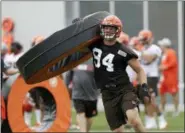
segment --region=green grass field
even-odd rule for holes
[[[165,132],[174,131],[184,132],[184,112],[180,113],[180,115],[176,117],[172,117],[172,115],[169,111],[169,113],[167,113],[166,118],[168,122],[168,127],[164,130],[151,130],[154,131],[161,131]],[[99,112],[98,116],[94,118],[92,119],[94,119],[93,123],[92,128],[91,130],[93,131],[97,131],[101,132],[110,131],[106,120],[104,112]],[[75,120],[76,114],[73,110],[72,117],[72,121],[73,119],[72,123],[75,124]],[[142,120],[144,117],[142,116],[144,116],[142,112],[141,114]],[[69,132],[73,131],[74,132],[78,130],[69,130]]]
[[[172,131],[171,132],[175,131],[180,132],[184,132],[184,112],[181,112],[179,116],[175,117],[172,117],[172,113],[170,112],[169,111],[166,115],[166,118],[168,123],[168,127],[166,129],[162,130],[150,130],[153,131],[159,131],[168,132]],[[99,111],[98,116],[97,116],[93,118],[93,124],[91,130],[92,131],[105,132],[110,131],[108,124],[106,120],[104,112],[100,112]],[[76,118],[76,114],[74,110],[72,112],[72,124],[75,124],[76,123],[75,116]],[[32,125],[36,124],[35,123],[35,115],[33,115],[32,120]],[[70,128],[69,132],[80,132],[77,130],[71,130]],[[143,119],[144,118],[143,111],[141,114],[141,118]],[[130,131],[134,131],[132,130],[127,130]]]

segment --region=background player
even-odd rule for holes
[[[155,114],[156,112],[158,117],[159,123],[159,129],[163,129],[166,128],[167,124],[166,120],[165,120],[164,116],[160,110],[156,102],[156,98],[158,95],[158,91],[157,86],[159,77],[158,66],[162,52],[160,48],[157,45],[153,44],[152,43],[153,39],[153,35],[151,31],[149,30],[143,30],[139,32],[138,36],[141,42],[144,46],[144,47],[141,54],[141,63],[144,69],[147,76],[147,79],[150,90],[150,92],[152,100],[151,104],[147,105],[145,105],[145,114],[146,112],[145,120],[146,128],[149,129],[153,128],[157,128],[157,123],[155,118]]]
[[[2,87],[4,83],[5,80],[7,80],[8,76],[14,75],[20,72],[18,71],[20,70],[13,68],[13,69],[8,66],[8,65],[4,63],[4,55],[6,54],[7,50],[6,46],[4,43],[1,48],[2,52],[1,50],[1,90],[2,92]],[[2,126],[1,127],[1,131],[6,133],[6,132],[10,133],[12,132],[10,127],[9,124],[7,116],[7,108],[6,110],[7,104],[7,99],[4,98],[2,94],[1,95],[1,122]]]
[[[65,78],[68,88],[72,90],[72,98],[73,102],[77,115],[77,121],[81,132],[89,132],[92,124],[92,117],[96,116],[98,112],[97,109],[97,103],[99,92],[95,83],[94,78],[94,68],[92,63],[92,59],[90,59],[84,63],[79,65],[72,70],[67,72]]]
[[[161,72],[159,84],[159,88],[161,99],[162,110],[165,111],[166,99],[166,94],[169,93],[172,97],[175,108],[175,113],[174,111],[173,116],[177,116],[179,115],[178,104],[179,106],[178,99],[178,62],[175,50],[174,51],[171,47],[172,44],[170,39],[168,38],[164,38],[158,43],[161,48],[163,53],[162,56],[161,63],[159,67],[160,72]]]

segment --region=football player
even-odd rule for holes
[[[156,97],[158,96],[158,92],[157,87],[159,75],[158,68],[159,61],[162,53],[161,48],[154,44],[152,44],[153,40],[153,33],[149,30],[141,30],[138,35],[140,42],[143,44],[144,48],[142,49],[141,58],[141,62],[143,69],[144,69],[147,76],[147,79],[150,93],[152,101],[151,104],[147,105],[145,105],[145,111],[146,115],[145,117],[146,125],[145,125],[147,129],[157,128],[157,123],[155,117],[155,113],[157,113],[159,124],[159,129],[163,129],[166,128],[167,124],[166,120],[165,120],[164,116],[158,106],[156,102]]]
[[[94,44],[89,47],[93,54],[94,69],[94,75],[97,86],[101,89],[102,97],[103,102],[107,121],[112,131],[117,132],[123,132],[123,125],[127,124],[131,124],[135,130],[135,131],[140,132],[146,132],[145,127],[144,127],[138,112],[138,104],[139,102],[138,97],[144,102],[149,105],[150,101],[150,98],[148,90],[147,81],[145,73],[143,69],[137,59],[138,57],[133,50],[117,41],[119,37],[123,27],[121,20],[117,16],[113,15],[109,15],[103,19],[100,25],[100,34],[102,38],[102,41],[96,44]],[[129,80],[126,70],[127,64],[137,73],[140,85],[138,89],[138,95],[136,95],[134,88],[132,84]]]
[[[178,104],[179,104],[178,101],[178,61],[177,56],[175,50],[171,48],[171,46],[172,44],[170,39],[168,38],[164,38],[158,42],[158,44],[161,48],[163,52],[162,58],[161,61],[159,68],[159,69],[161,72],[159,84],[159,88],[161,99],[162,110],[165,111],[166,97],[165,95],[168,93],[172,96],[174,105],[175,107],[175,111],[173,114],[173,116],[177,116],[179,115]]]
[[[140,62],[141,51],[143,46],[140,42],[138,37],[135,36],[133,37],[129,40],[128,46],[132,48],[134,52],[138,55],[138,59]],[[133,69],[132,69],[129,65],[126,69],[131,82],[132,82],[135,87],[137,87],[138,81],[137,83],[138,79],[137,81],[137,75]]]
[[[72,70],[68,71],[66,74],[66,83],[69,89],[70,87],[72,91],[72,98],[75,110],[76,110],[77,116],[77,121],[81,132],[89,132],[93,123],[93,117],[97,116],[98,113],[97,108],[97,104],[98,100],[99,92],[97,88],[96,84],[94,80],[94,70],[92,62],[92,59],[89,59],[89,60],[79,65]]]

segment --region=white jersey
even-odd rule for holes
[[[144,59],[141,59],[141,63],[145,72],[148,78],[149,77],[157,77],[159,76],[159,72],[158,68],[160,59],[162,52],[160,48],[156,45],[154,44],[149,45],[151,46],[144,47],[143,51],[142,52],[143,54],[148,55],[157,55],[157,57],[152,63],[148,64],[147,63]]]
[[[137,75],[135,71],[128,65],[126,69],[128,76],[130,80],[130,82],[133,82],[136,78]],[[138,55],[138,60],[140,60],[141,54],[141,52],[134,50],[136,49],[131,49]]]
[[[8,54],[4,57],[4,61],[8,66],[16,68],[16,63],[19,58],[25,53],[23,52],[20,53],[16,55],[14,54]]]

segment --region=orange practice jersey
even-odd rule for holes
[[[164,54],[162,57],[161,63],[163,63],[161,64],[167,67],[167,69],[163,70],[162,73],[164,80],[165,81],[171,83],[169,82],[173,82],[174,84],[174,82],[178,83],[178,62],[175,50],[171,49],[168,49]]]

